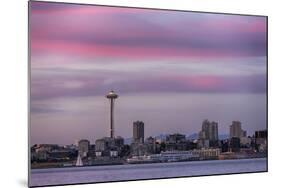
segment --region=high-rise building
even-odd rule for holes
[[[209,120],[205,119],[207,120],[204,120],[202,124],[202,128],[199,134],[200,139],[204,139],[202,140],[208,139],[209,135],[209,130],[210,124]]]
[[[141,121],[136,121],[134,122],[133,123],[133,141],[136,143],[144,143],[144,123]]]
[[[216,122],[211,122],[210,129],[209,141],[210,140],[218,140],[218,123]]]
[[[204,120],[202,124],[202,129],[199,133],[199,138],[205,140],[212,140],[210,141],[218,140],[218,123],[216,122],[211,122],[208,120]]]
[[[218,123],[213,121],[213,122],[208,121],[207,119],[203,121],[202,125],[202,129],[199,133],[199,147],[207,148],[210,147],[217,147],[218,145]]]
[[[239,121],[233,121],[231,125],[230,126],[230,138],[237,137],[235,138],[239,138],[246,137],[247,136],[247,132],[242,129],[241,122]]]

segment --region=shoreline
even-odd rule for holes
[[[268,160],[268,157],[266,156],[262,157],[255,157],[241,158],[223,159],[213,159],[195,160],[178,161],[166,162],[149,162],[131,163],[124,162],[122,163],[107,163],[91,165],[78,166],[72,165],[74,166],[61,166],[53,167],[35,168],[31,168],[31,171],[41,170],[56,169],[68,169],[66,168],[80,169],[92,167],[99,167],[106,166],[104,167],[111,166],[115,166],[132,165],[136,165],[155,164],[167,164],[176,163],[191,162],[195,162],[214,161],[236,161],[240,160],[259,159],[264,159]]]

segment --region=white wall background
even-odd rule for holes
[[[121,186],[125,188],[162,187],[226,187],[230,188],[245,187],[266,187],[274,184],[278,187],[281,167],[280,163],[281,125],[279,118],[281,113],[280,107],[281,89],[281,67],[280,56],[281,14],[279,1],[273,0],[176,0],[169,1],[157,0],[64,0],[68,2],[88,3],[110,5],[122,5],[127,6],[190,10],[201,11],[222,12],[269,15],[269,173],[218,176],[159,180],[141,181],[85,185],[78,185],[74,187],[85,187],[108,188],[114,186]],[[0,112],[0,187],[27,187],[27,100],[28,96],[27,91],[27,15],[27,0],[11,0],[0,2],[0,48]]]

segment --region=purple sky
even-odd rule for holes
[[[132,136],[132,122],[136,120],[145,121],[145,136],[179,132],[189,134],[199,131],[202,121],[206,118],[219,122],[219,133],[228,133],[230,123],[234,120],[240,120],[244,129],[252,134],[254,130],[266,128],[266,17],[261,17],[169,11],[78,5],[54,3],[31,2],[31,143],[51,143],[68,144],[73,143],[76,139],[87,138],[92,142],[98,138],[109,135],[109,104],[104,95],[113,88],[120,96],[116,102],[116,134],[126,138]]]

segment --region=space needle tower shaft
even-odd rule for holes
[[[114,138],[114,105],[115,99],[119,98],[117,97],[119,96],[115,93],[113,92],[115,91],[111,91],[106,95],[106,99],[107,97],[110,101],[110,137],[113,138]]]

